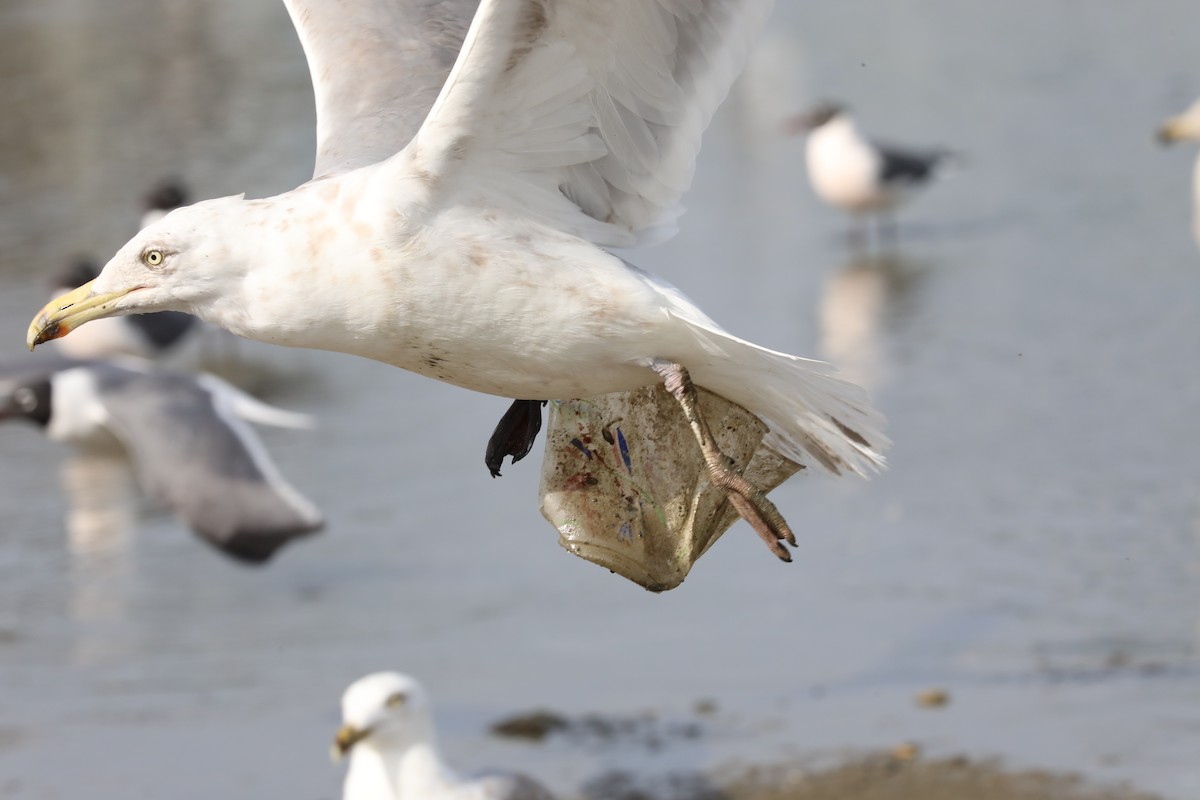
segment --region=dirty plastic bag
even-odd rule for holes
[[[583,400],[551,402],[545,458],[543,462],[540,491],[542,514],[560,531],[559,543],[572,553],[607,568],[652,591],[665,591],[680,584],[696,561],[739,516],[721,491],[711,487],[700,448],[678,404],[661,383],[629,392],[609,394]],[[721,451],[734,460],[749,481],[767,493],[804,467],[760,445],[768,429],[757,417],[738,405],[698,387],[700,408]]]

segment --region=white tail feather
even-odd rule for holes
[[[884,417],[872,408],[863,389],[837,377],[833,365],[769,350],[716,330],[690,322],[701,345],[712,357],[708,363],[687,365],[694,383],[737,403],[761,418],[771,429],[764,444],[782,455],[803,464],[814,460],[836,475],[847,469],[862,476],[878,471],[886,464],[882,453],[891,443],[882,432]]]

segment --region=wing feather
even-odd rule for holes
[[[382,161],[398,152],[410,141],[435,100],[457,56],[479,0],[400,0],[392,3],[373,0],[284,0],[305,52],[313,83],[317,113],[317,151],[314,179]]]
[[[483,0],[449,78],[412,144],[396,160],[399,169],[437,179],[423,184],[452,192],[464,185],[483,186],[525,208],[534,208],[557,227],[606,245],[630,245],[642,232],[669,216],[690,184],[703,130],[727,93],[771,7],[773,0]]]

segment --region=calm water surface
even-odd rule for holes
[[[1176,799],[1200,796],[1200,266],[1189,232],[1190,153],[1157,151],[1153,128],[1200,93],[1200,9],[1193,2],[998,4],[852,2],[782,4],[750,68],[710,130],[680,236],[634,260],[674,281],[734,332],[778,349],[833,358],[872,389],[891,420],[891,471],[870,483],[797,478],[774,495],[802,539],[795,565],[776,564],[744,524],[731,530],[678,590],[658,597],[563,552],[537,510],[537,468],[532,459],[489,479],[481,451],[505,404],[351,357],[246,346],[242,356],[270,368],[260,387],[272,401],[319,415],[319,431],[264,433],[284,472],[328,512],[329,530],[260,571],[235,567],[199,544],[172,518],[129,496],[129,476],[120,462],[78,459],[23,426],[0,431],[0,798],[338,797],[342,772],[325,759],[342,687],[369,669],[400,668],[423,677],[438,700],[444,743],[459,767],[524,766],[566,793],[607,767],[653,772],[833,754],[915,740],[929,752],[1002,756],[1012,764],[1077,770],[1096,780],[1128,780]],[[164,173],[185,176],[202,196],[282,192],[307,178],[313,146],[311,94],[301,52],[279,2],[14,0],[0,7],[0,357],[19,354],[28,318],[45,300],[45,276],[80,251],[106,258],[133,232],[137,197]],[[887,258],[856,258],[843,243],[843,220],[815,202],[803,180],[801,143],[780,137],[780,120],[821,96],[855,103],[867,127],[900,142],[948,144],[965,153],[961,169],[905,213],[901,247]],[[528,707],[687,719],[700,698],[717,703],[701,738],[651,751],[632,745],[502,743],[485,735],[490,720]],[[931,685],[948,689],[953,702],[938,712],[915,708],[913,695]]]

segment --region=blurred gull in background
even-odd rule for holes
[[[140,222],[140,227],[144,228],[158,221],[171,211],[190,203],[190,193],[186,185],[179,178],[166,178],[159,182],[145,195],[143,203],[143,212]]]
[[[46,363],[0,364],[0,419],[22,419],[40,426],[49,438],[88,450],[124,449],[132,459],[144,490],[173,509],[198,535],[234,559],[263,563],[287,542],[320,529],[324,521],[315,507],[284,481],[259,440],[244,421],[290,428],[310,427],[309,417],[265,405],[213,376],[181,374],[132,359],[110,362],[55,359]]]
[[[338,5],[288,0],[308,60],[319,110],[315,179],[288,193],[255,201],[233,196],[176,210],[135,236],[91,283],[47,305],[29,328],[29,346],[61,336],[91,319],[168,309],[188,311],[243,336],[277,344],[340,351],[374,359],[473,390],[521,400],[588,398],[664,382],[704,454],[707,476],[781,560],[796,538],[772,502],[719,452],[698,405],[696,385],[744,407],[771,427],[762,448],[796,462],[815,462],[836,473],[868,474],[883,465],[882,419],[860,389],[837,378],[829,365],[771,351],[728,334],[672,286],[625,263],[606,249],[653,237],[691,182],[702,133],[733,81],[772,7],[770,0],[719,0],[683,6],[627,0],[599,4],[588,0],[484,0],[458,53],[474,3],[356,2]]]
[[[332,751],[335,760],[349,755],[349,766],[344,785],[343,800],[516,800],[551,800],[551,793],[528,777],[513,773],[485,773],[469,778],[458,777],[443,761],[438,751],[429,700],[423,688],[413,678],[394,672],[381,672],[366,676],[351,684],[342,697],[342,725],[335,738]]]
[[[1184,113],[1166,120],[1158,130],[1159,141],[1165,145],[1180,141],[1200,142],[1200,100],[1196,100]],[[1193,233],[1198,243],[1200,243],[1200,155],[1198,155],[1193,171]]]
[[[875,142],[863,135],[849,109],[837,104],[823,103],[787,122],[787,131],[794,133],[807,133],[806,164],[811,185],[820,199],[861,219],[871,215],[878,216],[880,234],[894,239],[896,233],[894,220],[889,214],[908,198],[912,191],[925,185],[936,176],[939,167],[951,153],[943,149],[907,150]],[[866,237],[866,222],[861,228],[852,225],[849,236],[853,242]]]

